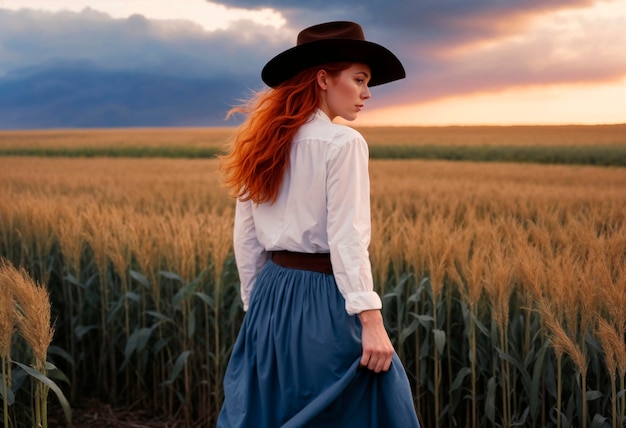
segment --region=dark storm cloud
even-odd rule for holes
[[[233,94],[246,90],[239,81],[223,76],[212,79],[205,79],[158,75],[133,71],[107,71],[82,63],[66,62],[61,64],[32,68],[0,80],[0,129],[39,128],[71,128],[161,126],[216,126],[235,125],[233,121],[225,122],[225,116],[232,103]]]
[[[287,24],[279,29],[246,21],[236,22],[226,30],[206,31],[190,21],[150,20],[138,14],[122,20],[90,9],[80,12],[7,11],[0,8],[0,100],[13,117],[27,117],[8,105],[4,95],[10,91],[13,102],[27,112],[36,111],[23,100],[33,100],[33,93],[20,92],[18,83],[25,73],[43,78],[52,72],[56,81],[63,88],[65,72],[78,63],[82,75],[103,72],[102,81],[112,85],[126,79],[119,87],[144,89],[142,99],[149,99],[148,92],[166,88],[166,94],[199,93],[220,106],[211,117],[219,117],[223,110],[249,94],[249,90],[261,88],[260,71],[265,62],[279,52],[294,45],[298,31],[308,25],[331,20],[353,20],[362,24],[367,39],[382,44],[397,54],[407,69],[407,79],[373,89],[372,108],[421,102],[444,97],[555,83],[589,83],[615,80],[625,75],[626,58],[621,48],[626,42],[619,19],[598,22],[581,16],[561,27],[537,28],[536,20],[548,12],[581,8],[594,4],[593,0],[533,0],[519,1],[487,0],[398,0],[344,1],[308,0],[222,1],[223,5],[258,9],[269,7],[276,9],[286,18]],[[123,95],[109,101],[106,94],[120,92],[113,87],[97,91],[82,89],[93,103],[108,104],[131,117],[133,113]],[[73,100],[81,99],[83,107],[89,103],[76,94],[62,99],[65,106],[77,105]],[[178,101],[162,98],[160,103],[173,109]],[[167,114],[162,110],[155,122],[162,123]],[[85,84],[98,85],[97,79],[84,79]],[[55,100],[47,98],[35,102],[54,104]],[[156,86],[136,85],[141,79]],[[70,84],[73,91],[81,91],[80,87]],[[190,117],[193,107],[186,103]],[[214,119],[206,124],[220,124]],[[141,118],[142,125],[149,119]]]
[[[252,91],[262,87],[259,70],[267,59],[276,52],[275,43],[283,37],[274,29],[243,21],[236,23],[226,31],[208,32],[188,21],[151,21],[138,14],[127,19],[114,19],[102,13],[87,9],[81,13],[65,12],[54,13],[28,10],[16,12],[0,9],[0,129],[117,126],[225,125],[224,118],[227,110]]]
[[[105,14],[91,10],[86,10],[80,13],[64,12],[54,13],[26,10],[15,12],[0,9],[0,74],[16,68],[60,60],[81,60],[106,69],[115,70],[137,70],[179,75],[212,76],[223,74],[242,75],[251,74],[251,70],[259,67],[270,53],[267,38],[273,36],[267,28],[248,23],[241,23],[233,29],[240,37],[235,37],[224,31],[208,32],[188,21],[151,21],[138,14],[125,19],[114,19]]]

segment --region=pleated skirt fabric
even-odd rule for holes
[[[224,379],[225,400],[217,422],[217,428],[334,428],[418,428],[419,424],[415,412],[409,383],[400,359],[394,354],[390,371],[378,374],[358,366],[362,353],[361,340],[361,327],[358,317],[346,315],[344,299],[338,291],[333,275],[281,267],[269,260],[260,273],[253,291],[249,308],[235,344]]]

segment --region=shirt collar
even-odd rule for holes
[[[316,109],[316,110],[314,114],[315,117],[323,120],[327,122],[332,122],[326,113],[319,109],[320,108]]]

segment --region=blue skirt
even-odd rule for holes
[[[281,267],[269,260],[259,275],[225,375],[224,384],[225,400],[217,422],[217,428],[289,428],[304,427],[419,428],[408,379],[398,356],[394,354],[390,371],[378,374],[358,366],[362,354],[361,339],[361,327],[358,317],[348,315],[345,310],[345,302],[337,287],[333,275]]]

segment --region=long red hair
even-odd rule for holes
[[[246,104],[231,109],[228,114],[241,113],[248,114],[246,121],[238,128],[231,146],[230,152],[220,157],[220,169],[223,175],[223,184],[231,190],[231,196],[244,200],[251,200],[256,203],[273,202],[277,199],[289,158],[291,143],[298,129],[306,122],[319,106],[319,88],[317,84],[317,72],[323,68],[331,77],[350,67],[350,63],[334,63],[305,70],[274,88],[257,93]]]

